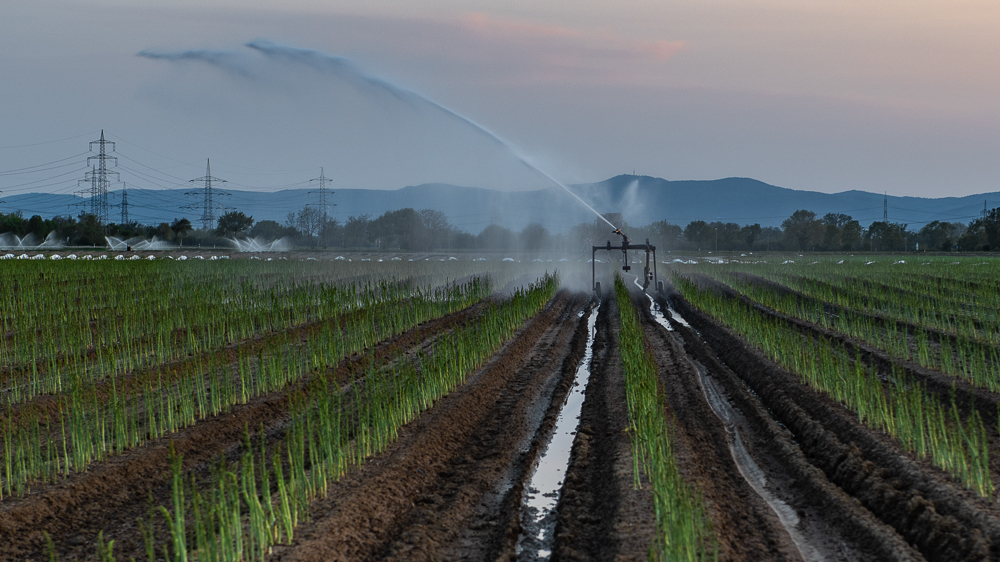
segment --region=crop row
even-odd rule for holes
[[[898,440],[904,448],[930,461],[982,496],[992,496],[993,486],[989,472],[988,441],[985,427],[976,411],[963,422],[954,403],[944,405],[915,381],[909,380],[897,366],[890,373],[880,373],[850,353],[837,342],[798,331],[790,325],[738,300],[711,289],[702,289],[685,277],[674,274],[674,285],[686,300],[727,326],[784,368],[797,375],[809,386],[825,393],[855,412],[861,422],[876,430],[883,431]]]
[[[55,406],[44,410],[31,403],[22,409],[17,417],[9,414],[0,420],[3,442],[0,479],[0,495],[23,494],[33,481],[50,481],[69,474],[71,470],[82,471],[91,463],[229,410],[254,398],[281,389],[312,374],[324,374],[341,359],[425,321],[462,309],[491,294],[489,279],[474,278],[464,284],[447,286],[435,291],[398,292],[390,283],[349,292],[363,305],[360,309],[346,311],[321,324],[304,342],[288,334],[263,340],[257,348],[237,347],[235,362],[220,354],[210,354],[140,381],[120,379],[114,375],[100,385],[80,375],[71,376],[66,392],[58,397]]]
[[[171,538],[157,550],[152,532],[144,536],[150,561],[160,552],[166,560],[264,560],[273,545],[292,543],[296,526],[308,516],[309,502],[326,495],[330,486],[352,467],[362,464],[397,438],[399,429],[465,381],[466,377],[484,364],[527,320],[544,308],[558,290],[558,279],[547,275],[524,290],[519,289],[506,301],[489,303],[482,314],[445,337],[439,337],[431,348],[415,356],[402,354],[381,369],[370,362],[365,376],[344,387],[334,384],[315,385],[295,397],[291,421],[283,441],[272,450],[262,445],[256,451],[249,439],[241,460],[233,466],[219,468],[206,486],[184,482],[179,458],[174,460],[173,505],[161,507],[158,512],[167,520]]]
[[[825,302],[782,292],[735,276],[722,273],[718,278],[757,303],[790,316],[801,318],[862,341],[885,351],[896,360],[916,362],[925,368],[937,370],[949,375],[963,378],[977,386],[1000,393],[1000,347],[962,336],[954,336],[926,330],[921,326],[885,320],[857,310],[837,305],[832,312]]]
[[[391,266],[400,276],[375,279],[348,270],[331,272],[343,276],[319,280],[324,270],[308,262],[272,262],[231,261],[202,264],[150,263],[24,264],[0,269],[0,308],[4,333],[0,340],[0,392],[6,405],[28,401],[39,395],[66,392],[73,376],[96,381],[218,349],[228,344],[327,318],[333,315],[414,294],[424,298],[445,298],[431,294],[420,294],[424,285],[414,279],[431,280],[422,263]],[[490,274],[496,286],[501,286],[524,268],[493,264]],[[441,270],[455,274],[451,279],[468,278],[471,266],[448,265]],[[448,283],[440,272],[429,287]]]
[[[994,345],[1000,344],[1000,289],[995,280],[984,281],[968,287],[956,279],[931,277],[888,267],[874,269],[863,264],[846,267],[842,265],[820,265],[806,267],[765,265],[758,264],[753,266],[729,266],[734,269],[750,272],[788,286],[810,296],[839,306],[877,314],[892,319],[930,327],[948,333]]]
[[[647,347],[644,334],[627,288],[619,275],[615,276],[615,289],[621,325],[619,347],[624,369],[633,457],[633,471],[636,488],[641,486],[640,467],[649,480],[652,489],[657,528],[656,542],[650,546],[651,558],[658,560],[704,560],[712,556],[715,537],[701,499],[694,489],[681,478],[673,452],[665,411],[667,407],[664,395],[660,389],[658,369],[651,351]]]

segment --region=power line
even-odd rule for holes
[[[96,131],[92,131],[85,133],[67,138],[41,142],[29,144],[4,146],[0,147],[0,149],[9,149],[31,147],[38,146],[71,140],[91,135]]]
[[[0,171],[0,176],[18,175],[29,174],[56,169],[79,164],[72,162],[56,166],[51,165],[70,160],[74,160],[88,153],[89,152],[84,152],[75,155],[50,162],[27,167],[10,170]]]
[[[12,188],[16,188],[28,186],[56,179],[57,178],[72,175],[76,175],[81,171],[86,170],[86,166],[80,167],[67,172],[53,176],[19,184],[4,186],[9,190]],[[45,186],[39,186],[35,185],[32,189],[36,189],[40,187],[47,187]]]

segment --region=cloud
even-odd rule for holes
[[[164,60],[172,62],[185,62],[190,61],[206,63],[212,66],[243,77],[249,77],[253,74],[248,63],[246,56],[236,52],[202,49],[198,49],[175,52],[162,52],[148,49],[137,52],[136,56],[156,60]]]
[[[592,61],[596,58],[629,59],[637,61],[666,61],[685,47],[685,40],[646,40],[623,36],[607,30],[584,30],[523,20],[500,18],[477,12],[465,15],[458,24],[466,32],[472,34],[481,40],[530,48],[546,48],[549,52],[549,59],[567,61],[578,59],[586,59]]]
[[[502,35],[515,35],[541,37],[578,37],[582,35],[580,31],[565,27],[537,23],[532,21],[497,18],[478,12],[474,12],[465,15],[462,19],[462,23],[465,28],[478,32]]]

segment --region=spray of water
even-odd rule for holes
[[[487,128],[464,116],[416,92],[399,86],[387,80],[367,74],[347,58],[328,54],[314,49],[307,49],[278,44],[267,40],[257,39],[246,44],[266,57],[288,61],[307,66],[317,71],[334,75],[356,86],[388,93],[398,100],[415,105],[428,106],[469,127],[506,151],[527,168],[559,187],[614,229],[614,225],[568,187],[530,162],[528,158]],[[143,50],[137,56],[174,62],[191,60],[203,62],[243,76],[250,76],[249,70],[230,51],[192,50],[175,53],[165,53]]]
[[[56,231],[51,231],[43,241],[39,242],[36,236],[30,233],[23,238],[19,237],[12,233],[4,233],[0,234],[0,249],[19,249],[23,250],[32,249],[46,249],[59,248],[63,247],[63,242],[56,236]]]

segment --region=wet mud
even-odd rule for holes
[[[606,292],[597,319],[590,379],[581,411],[580,422],[571,452],[570,461],[556,510],[555,542],[551,557],[552,561],[613,560],[644,560],[655,535],[655,517],[649,483],[641,489],[634,489],[633,482],[632,455],[628,430],[629,426],[623,369],[617,344],[618,322],[618,308],[611,295]]]
[[[938,470],[913,458],[883,435],[872,432],[858,423],[857,417],[838,404],[803,385],[796,376],[783,370],[722,326],[693,308],[677,295],[672,295],[671,302],[716,353],[719,360],[740,377],[774,418],[790,431],[797,446],[811,465],[820,470],[827,480],[848,495],[928,560],[983,560],[997,557],[997,520],[971,495]],[[872,534],[878,528],[861,524],[855,531],[868,533],[870,538],[863,542],[864,549],[880,547],[880,541]],[[907,554],[897,547],[884,555],[902,558]],[[893,546],[891,542],[881,543],[882,548]]]

